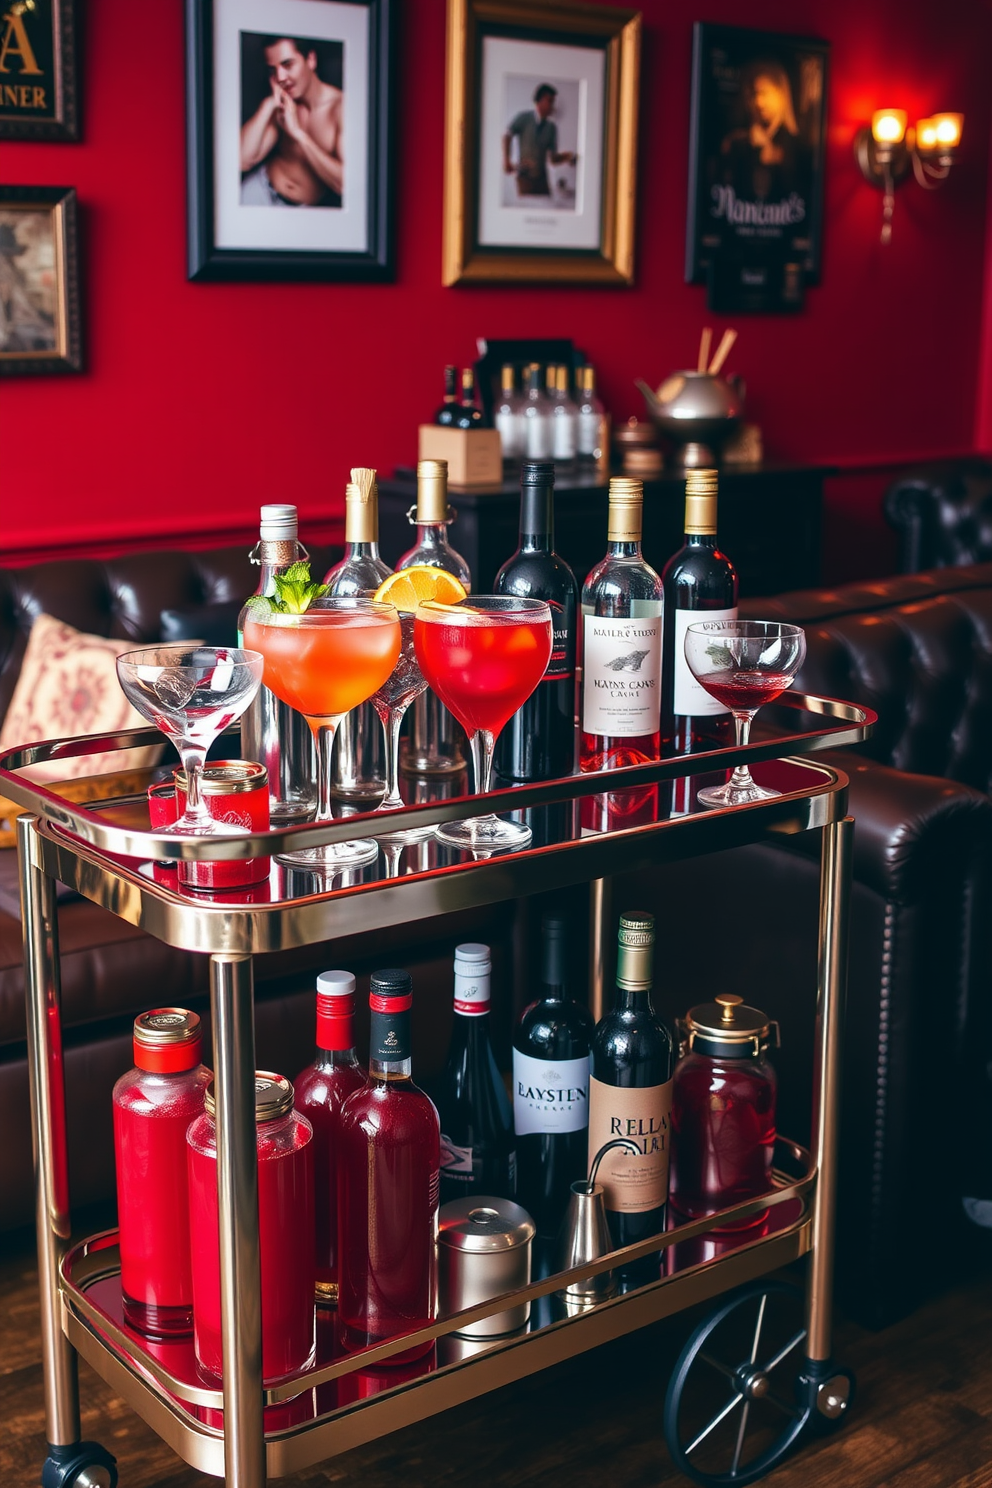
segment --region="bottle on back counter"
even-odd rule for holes
[[[166,1338],[190,1334],[193,1326],[193,1294],[186,1145],[186,1128],[203,1112],[205,1091],[213,1077],[201,1063],[202,1042],[199,1016],[194,1012],[167,1006],[136,1017],[133,1032],[134,1067],[117,1081],[112,1094],[124,1318],[130,1326],[153,1337]]]
[[[655,1014],[651,996],[655,934],[653,915],[632,911],[621,916],[614,1005],[597,1025],[592,1042],[588,1150],[590,1168],[599,1152],[611,1143],[598,1168],[598,1181],[605,1187],[605,1205],[614,1245],[621,1248],[660,1233],[665,1228],[668,1193],[674,1054],[671,1033]],[[658,1257],[653,1255],[625,1269],[628,1278],[638,1283],[658,1277]]]
[[[553,429],[551,421],[551,406],[541,386],[541,369],[537,363],[529,365],[526,374],[526,392],[523,409],[525,434],[524,441],[524,456],[530,460],[547,460],[553,457]]]
[[[578,411],[569,394],[568,369],[564,365],[548,369],[548,394],[551,402],[553,458],[557,464],[569,466],[575,461],[577,452]]]
[[[324,577],[330,597],[371,597],[382,582],[392,571],[378,553],[378,492],[375,469],[359,467],[351,470],[351,482],[346,486],[345,555]],[[382,725],[370,701],[351,710],[338,727],[334,743],[333,790],[336,795],[349,799],[368,800],[385,795],[385,758]]]
[[[500,783],[554,779],[570,773],[574,764],[574,684],[578,596],[576,581],[568,564],[554,550],[554,463],[524,461],[521,472],[521,505],[519,547],[500,570],[494,582],[493,593],[547,601],[552,612],[553,650],[545,675],[532,695],[502,730],[496,745],[495,770]]]
[[[516,1189],[515,1141],[510,1103],[491,1048],[489,1030],[491,963],[489,946],[469,943],[456,947],[454,965],[454,1025],[447,1063],[436,1088],[436,1103],[441,1126],[441,1203],[479,1193],[513,1200]]]
[[[577,369],[576,377],[577,433],[577,457],[582,464],[599,464],[608,459],[609,422],[602,403],[596,394],[595,371],[592,366],[586,365]]]
[[[518,1200],[535,1219],[539,1234],[547,1238],[557,1234],[569,1199],[571,1183],[586,1176],[589,1110],[589,1048],[593,1029],[590,1012],[569,994],[567,971],[568,925],[560,914],[545,914],[541,924],[542,958],[540,995],[520,1015],[513,1041],[513,1106],[517,1158]]]
[[[345,1099],[366,1083],[366,1075],[359,1062],[355,1045],[354,1020],[356,980],[352,973],[332,969],[317,976],[316,1021],[316,1059],[295,1081],[296,1108],[312,1125],[315,1177],[316,1263],[316,1297],[319,1304],[336,1305],[338,1294],[338,1233],[337,1177],[340,1118]]]
[[[269,814],[272,827],[308,819],[317,810],[316,759],[311,731],[304,717],[262,685],[241,719],[241,757],[264,765],[268,771]],[[250,557],[261,569],[257,595],[272,596],[275,592],[275,579],[295,563],[309,556],[298,540],[297,507],[285,504],[268,504],[261,507],[260,538]],[[238,623],[239,645],[243,634],[243,609]]]
[[[501,372],[501,393],[494,411],[494,424],[501,436],[501,449],[504,462],[515,463],[524,457],[526,434],[523,412],[523,397],[516,391],[514,365],[509,363],[503,365]]]
[[[434,418],[434,424],[449,427],[454,426],[458,410],[458,394],[457,367],[449,364],[444,367],[444,395],[442,404],[436,412]]]
[[[667,751],[682,754],[696,747],[714,747],[733,742],[732,718],[728,710],[695,680],[684,655],[685,632],[692,621],[736,619],[737,615],[738,582],[732,561],[717,547],[717,471],[701,468],[686,473],[685,544],[667,563],[663,572],[665,610],[662,657],[661,736]]]
[[[417,543],[398,560],[397,571],[423,564],[441,568],[459,579],[467,589],[471,589],[471,576],[467,563],[448,543],[447,529],[454,516],[448,504],[446,461],[424,460],[417,464],[417,504],[407,517],[416,523]],[[448,774],[465,768],[464,732],[430,689],[415,699],[410,711],[409,737],[403,756],[403,769],[418,774]]]
[[[455,428],[472,429],[482,427],[484,422],[483,414],[477,403],[474,369],[464,368],[461,375],[461,399],[456,411],[454,422]]]

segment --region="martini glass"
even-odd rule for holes
[[[427,682],[418,663],[414,642],[414,612],[400,612],[399,617],[402,638],[399,658],[390,676],[372,697],[371,701],[383,725],[385,742],[387,794],[376,810],[380,812],[404,808],[406,804],[399,790],[399,736],[404,715],[413,701],[427,690]],[[435,827],[410,828],[401,832],[379,834],[379,841],[411,842],[434,833]]]
[[[244,619],[244,637],[264,657],[264,683],[278,698],[305,715],[315,740],[318,760],[318,805],[315,822],[335,820],[331,804],[331,753],[336,730],[350,710],[369,699],[389,678],[399,657],[401,633],[397,611],[393,605],[359,597],[317,599],[303,614],[286,614],[261,605],[250,608]],[[379,851],[374,839],[360,839],[277,855],[282,862],[330,873],[373,860]]]
[[[422,671],[433,691],[465,729],[471,745],[475,794],[489,793],[495,740],[506,723],[536,689],[546,671],[552,648],[552,619],[546,602],[506,596],[472,596],[455,605],[425,600],[416,611],[414,631],[416,652]],[[452,846],[481,853],[523,847],[532,837],[530,826],[488,813],[475,818],[443,824],[437,830],[438,839]]]
[[[751,724],[760,707],[778,697],[791,685],[806,655],[805,632],[798,626],[770,621],[717,620],[691,624],[686,630],[684,646],[687,664],[699,684],[733,713],[737,746],[748,744]],[[701,804],[712,807],[734,806],[774,798],[782,793],[756,784],[746,763],[737,766],[726,785],[702,788],[696,797]]]
[[[244,829],[212,818],[201,797],[201,773],[208,749],[218,735],[243,713],[257,693],[262,675],[262,657],[257,652],[239,648],[194,646],[179,644],[143,648],[119,655],[116,660],[118,679],[125,694],[139,713],[162,730],[178,750],[187,778],[186,808],[181,816],[168,828],[156,828],[165,835],[240,835]]]

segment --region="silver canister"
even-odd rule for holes
[[[528,1212],[515,1203],[501,1198],[478,1195],[447,1203],[439,1210],[438,1264],[440,1316],[446,1317],[530,1284],[532,1244],[537,1227]],[[500,1336],[521,1329],[529,1320],[531,1303],[527,1302],[457,1330],[465,1337],[484,1338]]]

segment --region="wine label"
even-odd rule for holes
[[[659,730],[662,621],[660,601],[655,601],[657,608],[655,614],[626,619],[614,619],[585,615],[583,627],[583,695],[582,728],[586,733],[627,737],[653,734]]]
[[[553,633],[552,653],[543,679],[553,680],[572,676],[574,671],[574,640],[567,625],[564,608],[559,602],[548,600],[548,605],[551,612]]]
[[[513,1107],[515,1132],[518,1136],[536,1133],[547,1134],[569,1133],[586,1129],[589,1119],[589,1058],[549,1061],[535,1058],[513,1049]]]
[[[606,1209],[621,1213],[641,1213],[660,1207],[667,1202],[669,1171],[671,1118],[673,1081],[655,1087],[627,1088],[615,1087],[591,1077],[590,1084],[589,1140],[588,1152],[590,1169],[597,1154],[608,1143],[621,1141],[625,1145],[613,1147],[605,1153],[598,1169],[597,1181],[604,1186]]]
[[[689,625],[703,621],[735,620],[738,614],[737,607],[713,610],[669,610],[668,623],[674,624],[674,690],[673,711],[676,715],[707,716],[726,714],[729,710],[705,690],[692,674],[685,656],[685,636]]]
[[[491,972],[487,967],[474,974],[467,974],[460,970],[456,964],[454,983],[454,1009],[456,1013],[465,1016],[478,1016],[490,1013],[490,994]]]

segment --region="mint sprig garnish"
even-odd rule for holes
[[[274,576],[275,594],[269,597],[255,596],[247,602],[259,608],[265,607],[280,613],[291,614],[304,614],[314,600],[322,597],[328,593],[329,585],[312,582],[309,560],[303,560],[293,563],[283,574]]]

